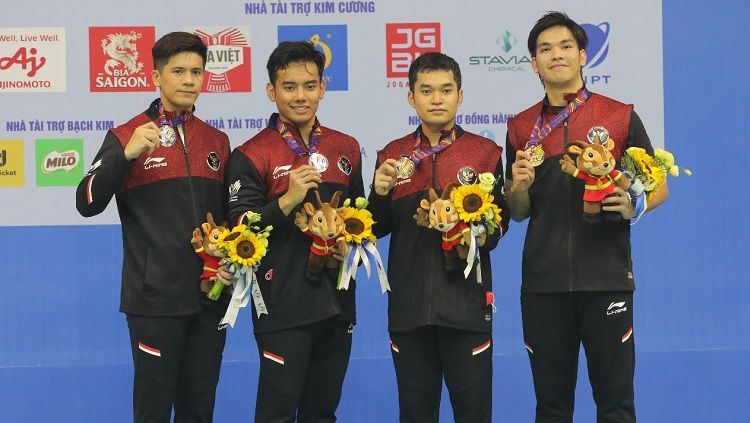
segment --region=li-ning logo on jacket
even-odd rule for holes
[[[237,195],[241,187],[241,183],[239,179],[238,179],[230,185],[228,189],[229,191],[229,197],[228,201],[231,202],[237,201],[238,197]]]
[[[285,165],[281,166],[276,166],[273,172],[273,179],[277,179],[284,176],[288,175],[292,166],[293,165]]]
[[[627,307],[625,306],[625,302],[612,302],[608,307],[606,313],[607,316],[620,313],[627,311]]]
[[[162,157],[148,157],[144,163],[144,169],[147,170],[153,168],[162,167],[166,167],[167,165],[166,159]]]

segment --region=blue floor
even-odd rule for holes
[[[639,421],[659,423],[692,422],[698,423],[747,421],[750,410],[750,372],[745,364],[749,350],[647,352],[637,354],[636,399]],[[0,421],[7,423],[84,422],[132,422],[130,403],[131,371],[130,362],[114,365],[46,367],[0,368]],[[390,357],[351,360],[338,417],[340,422],[397,422],[396,391]],[[495,355],[493,422],[533,422],[533,396],[528,363],[525,355]],[[258,366],[257,355],[249,361],[225,361],[217,397],[215,422],[252,421]],[[579,374],[575,420],[582,422],[595,422],[595,412],[584,369]],[[440,421],[452,421],[448,397],[444,392]]]

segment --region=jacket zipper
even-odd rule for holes
[[[200,227],[202,220],[199,220],[197,209],[196,199],[194,189],[191,172],[190,162],[186,143],[187,135],[186,127],[187,125],[187,121],[182,125],[183,131],[183,135],[180,139],[183,149],[187,170],[188,181],[193,212],[194,220],[196,227]]]
[[[432,324],[431,320],[432,316],[432,296],[431,296],[433,284],[434,277],[428,277],[428,289],[427,294],[428,306],[427,323],[428,325]],[[432,187],[437,191],[436,180],[436,158],[437,154],[433,152],[432,156],[431,171],[431,177]],[[431,273],[435,272],[435,268],[434,256],[432,256],[430,265]]]
[[[568,246],[567,250],[569,270],[569,291],[573,292],[574,288],[572,257],[572,232],[571,228],[573,219],[571,209],[569,206],[567,212],[568,214]],[[568,119],[566,118],[563,123],[564,127],[564,144],[563,155],[566,151],[568,142]],[[566,181],[566,187],[567,201],[564,203],[570,205],[571,192],[570,191],[570,181]]]

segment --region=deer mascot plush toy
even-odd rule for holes
[[[597,135],[592,143],[588,143],[574,140],[568,148],[568,152],[578,155],[575,161],[567,154],[559,162],[564,172],[584,181],[585,187],[583,198],[583,220],[587,223],[597,223],[601,221],[601,201],[614,192],[616,185],[626,191],[630,186],[630,181],[622,173],[615,169],[615,160],[611,152],[615,146],[614,141],[609,138],[602,143]],[[606,213],[607,220],[616,221],[621,219],[620,213]]]
[[[445,270],[452,271],[459,267],[456,258],[463,260],[467,258],[471,237],[471,228],[469,224],[460,219],[458,212],[451,199],[451,190],[459,184],[454,182],[445,187],[441,197],[439,197],[434,189],[429,189],[429,200],[422,199],[415,215],[413,216],[419,226],[423,226],[435,229],[443,233],[441,245],[446,259]]]
[[[194,229],[191,241],[196,253],[203,261],[203,270],[200,276],[200,286],[201,292],[205,293],[207,297],[213,300],[217,300],[221,294],[224,286],[216,277],[221,260],[224,256],[223,252],[218,248],[217,243],[219,239],[219,235],[226,229],[224,225],[217,225],[214,220],[212,214],[208,211],[206,222],[202,224],[200,229],[198,228]],[[203,231],[203,236],[201,233],[201,228]]]
[[[308,259],[307,278],[313,282],[317,282],[324,267],[329,269],[338,268],[341,262],[334,257],[334,247],[338,245],[338,251],[342,257],[346,257],[348,246],[342,233],[344,226],[344,222],[337,210],[342,191],[336,191],[329,203],[322,203],[318,190],[315,190],[316,206],[307,201],[295,215],[295,225],[303,232],[313,238]]]

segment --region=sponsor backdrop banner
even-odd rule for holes
[[[503,144],[507,119],[540,99],[543,87],[531,69],[526,39],[531,26],[544,11],[561,7],[559,2],[455,1],[330,1],[296,2],[226,1],[213,5],[195,1],[182,2],[180,7],[137,0],[115,6],[105,3],[90,4],[75,0],[70,5],[49,7],[42,2],[28,2],[0,18],[0,191],[7,204],[24,203],[24,208],[4,208],[0,226],[119,224],[116,206],[91,219],[80,218],[73,205],[75,187],[99,148],[107,130],[128,120],[159,94],[150,77],[153,66],[150,49],[156,39],[169,31],[184,30],[198,34],[209,47],[203,93],[197,103],[197,115],[228,134],[233,146],[239,145],[263,128],[275,107],[265,95],[267,57],[280,40],[311,40],[326,57],[324,76],[328,92],[318,113],[322,124],[356,136],[362,146],[364,176],[368,183],[374,170],[375,152],[387,142],[409,132],[420,122],[406,100],[408,67],[415,57],[428,51],[441,51],[455,58],[462,68],[465,99],[459,111],[460,125]],[[607,3],[573,0],[565,3],[565,10],[583,24],[591,41],[584,73],[589,89],[635,105],[655,145],[664,146],[661,3],[643,0]],[[84,7],[86,14],[73,12]]]

